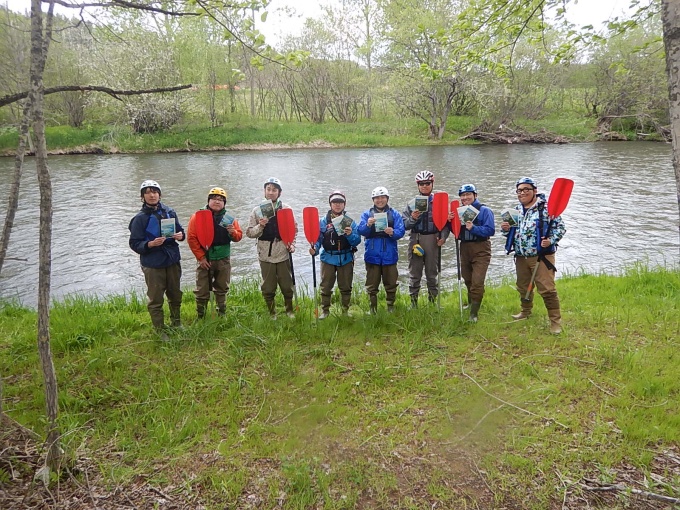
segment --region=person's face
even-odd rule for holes
[[[432,191],[433,183],[433,181],[421,181],[417,183],[420,194],[425,195],[430,195]]]
[[[218,195],[211,195],[208,201],[208,205],[209,209],[215,212],[220,212],[224,208],[225,204],[222,196]]]
[[[335,214],[341,214],[345,207],[345,202],[335,200],[330,203],[331,211]]]
[[[529,184],[524,183],[519,185],[516,189],[518,199],[523,206],[530,205],[534,201],[536,190]]]
[[[158,204],[160,200],[160,195],[159,191],[155,188],[147,187],[144,191],[143,199],[145,203],[152,206]]]
[[[279,187],[273,184],[267,184],[264,189],[264,192],[265,198],[271,201],[275,201],[279,199],[280,193]]]
[[[380,209],[381,209],[385,208],[388,202],[388,197],[383,195],[383,196],[374,197],[373,200],[374,206]]]
[[[469,205],[473,203],[475,198],[475,194],[471,192],[464,192],[459,195],[461,203],[461,204],[466,206]]]

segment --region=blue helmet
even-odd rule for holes
[[[516,188],[521,184],[530,184],[534,189],[538,188],[535,180],[529,177],[522,177],[516,181]]]
[[[464,193],[470,192],[475,194],[476,196],[477,192],[476,187],[472,184],[464,184],[459,188],[458,193],[459,196]]]

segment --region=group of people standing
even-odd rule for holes
[[[309,254],[321,258],[321,309],[319,319],[329,318],[333,291],[336,282],[340,293],[342,314],[348,314],[352,291],[355,254],[363,236],[366,273],[365,286],[370,305],[369,314],[377,313],[380,283],[385,289],[387,312],[394,312],[398,283],[398,240],[410,231],[408,250],[409,292],[412,309],[417,307],[424,272],[429,302],[435,302],[439,292],[440,250],[450,236],[455,212],[450,212],[445,226],[439,230],[435,224],[432,205],[435,176],[431,171],[421,171],[415,177],[418,195],[427,199],[428,207],[420,208],[410,201],[401,213],[389,205],[389,191],[383,186],[376,187],[371,194],[373,206],[362,213],[360,221],[338,222],[345,216],[346,196],[341,190],[329,193],[329,211],[320,218],[318,239],[310,245]],[[241,241],[243,233],[237,220],[225,211],[227,192],[218,186],[209,190],[206,208],[212,213],[211,245],[206,247],[200,241],[198,213],[191,216],[186,235],[174,210],[161,202],[161,187],[156,181],[146,180],[140,186],[142,208],[130,222],[130,247],[138,253],[147,286],[148,308],[153,326],[166,338],[163,310],[163,295],[168,298],[172,326],[179,327],[182,292],[180,288],[181,267],[178,242],[186,238],[197,261],[195,290],[197,317],[204,318],[212,290],[215,297],[218,316],[224,316],[231,277],[230,253],[231,243]],[[532,313],[534,285],[542,297],[548,311],[551,333],[561,333],[560,304],[555,285],[555,251],[566,230],[561,217],[548,217],[545,198],[532,178],[524,177],[516,182],[518,221],[512,225],[505,221],[499,223],[508,253],[514,253],[517,289],[521,298],[521,311],[511,317],[516,320],[527,319]],[[261,291],[270,316],[277,318],[275,299],[277,286],[283,295],[285,314],[294,317],[294,275],[291,255],[296,249],[297,223],[291,213],[291,225],[278,225],[278,214],[267,217],[257,205],[252,211],[245,232],[246,236],[257,240],[257,251],[262,276]],[[460,270],[467,289],[469,320],[476,323],[484,295],[486,274],[491,260],[491,238],[495,233],[495,222],[493,210],[479,201],[476,186],[465,183],[457,190],[462,206],[471,205],[480,212],[475,218],[462,224],[456,241],[460,243]],[[272,204],[274,212],[291,207],[281,201],[282,187],[280,180],[272,177],[264,182],[264,199]],[[163,221],[174,220],[174,228],[164,235],[160,232]],[[284,241],[281,234],[284,227],[294,232],[290,239]]]

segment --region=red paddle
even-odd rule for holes
[[[288,247],[295,240],[296,234],[294,215],[292,209],[286,208],[282,208],[277,211],[276,214],[278,229],[281,239]],[[295,288],[295,279],[292,254],[289,250],[289,256],[291,271],[291,275],[294,291],[296,303],[297,303],[297,296]]]
[[[207,252],[213,242],[214,236],[214,227],[212,211],[205,209],[195,212],[195,224],[197,237],[200,244]]]
[[[448,220],[448,193],[444,192],[436,192],[433,197],[432,206],[432,214],[433,222],[439,233],[439,238],[441,238],[441,232],[445,227]],[[437,287],[440,291],[441,269],[441,246],[438,246],[438,272]],[[441,308],[440,301],[441,292],[437,293],[438,308]]]
[[[451,227],[455,237],[456,254],[457,264],[457,274],[458,280],[459,300],[461,317],[463,317],[463,302],[462,297],[461,274],[459,244],[459,236],[461,228],[461,223],[458,211],[460,204],[458,200],[453,200],[450,204],[450,210],[453,214],[453,217],[451,221]]]
[[[320,232],[319,214],[317,207],[305,207],[303,210],[303,222],[305,235],[312,248],[318,240]],[[315,310],[315,315],[318,319],[317,286],[315,260],[315,255],[312,255],[313,275],[314,296]]]
[[[550,193],[547,206],[548,212],[548,228],[543,238],[549,237],[550,232],[552,225],[552,221],[566,209],[574,186],[574,180],[563,178],[557,178],[554,183]],[[533,271],[531,280],[526,293],[522,301],[526,302],[530,301],[531,293],[533,289],[537,272],[540,262],[540,257],[537,261]]]

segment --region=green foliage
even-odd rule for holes
[[[442,312],[432,306],[409,310],[407,296],[399,296],[396,314],[365,315],[369,305],[365,295],[358,294],[350,317],[335,316],[316,322],[310,297],[301,298],[296,318],[269,321],[256,281],[234,286],[228,301],[227,317],[196,320],[192,293],[186,293],[182,313],[185,329],[173,332],[169,343],[161,343],[152,332],[143,299],[134,295],[104,300],[73,298],[53,307],[51,335],[60,390],[60,416],[65,447],[99,459],[103,472],[114,484],[125,484],[164,459],[172,459],[173,469],[156,475],[177,486],[189,481],[205,502],[235,508],[245,506],[244,495],[256,491],[265,506],[275,506],[285,494],[285,508],[355,508],[365,502],[367,491],[385,507],[403,506],[421,486],[420,499],[406,506],[464,508],[465,500],[458,489],[472,457],[500,504],[523,500],[523,508],[546,508],[561,504],[560,479],[609,478],[620,464],[647,472],[656,452],[670,448],[680,440],[680,424],[674,411],[680,403],[676,340],[680,333],[679,314],[680,271],[637,266],[620,276],[580,275],[559,279],[565,333],[558,337],[548,335],[545,311],[538,302],[529,321],[507,321],[520,302],[509,284],[487,290],[479,324],[463,322],[458,313],[457,293],[442,295]],[[0,371],[5,381],[5,408],[11,418],[42,431],[44,410],[42,384],[35,341],[36,313],[6,302],[0,308]],[[112,450],[125,458],[98,455]]]

